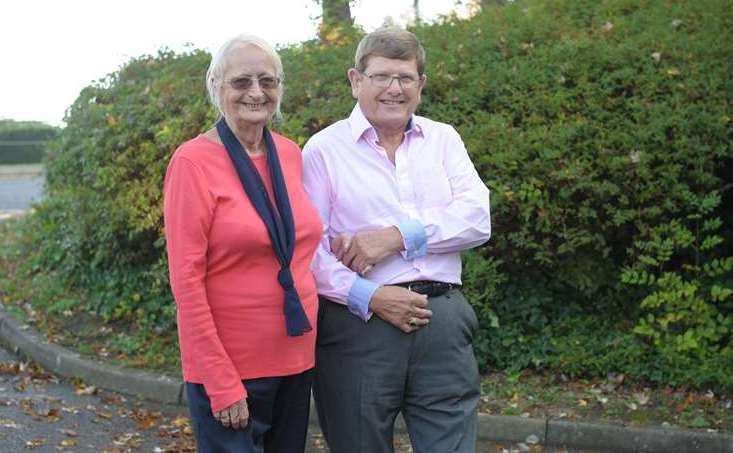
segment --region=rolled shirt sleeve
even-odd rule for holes
[[[427,254],[427,238],[425,228],[421,222],[415,219],[408,219],[399,223],[397,227],[403,238],[403,242],[405,250],[401,252],[404,258],[408,260],[424,256]]]

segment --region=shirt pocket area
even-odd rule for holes
[[[449,204],[453,199],[452,192],[448,176],[443,166],[439,164],[432,164],[422,169],[419,173],[416,178],[418,185],[415,189],[422,207],[439,207]]]

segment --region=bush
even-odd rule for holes
[[[731,255],[731,172],[733,131],[730,114],[733,95],[729,58],[733,51],[733,11],[726,0],[687,2],[612,0],[535,0],[488,8],[468,21],[449,16],[440,23],[415,27],[428,52],[428,82],[420,109],[423,115],[452,124],[459,130],[484,181],[492,191],[493,238],[488,245],[465,256],[466,290],[482,322],[476,348],[482,367],[517,368],[531,366],[599,374],[622,369],[640,378],[702,385],[712,383],[733,389],[730,380],[711,357],[730,356],[730,272],[707,277],[704,270]],[[171,328],[174,308],[168,292],[161,213],[161,181],[170,154],[178,145],[211,125],[216,116],[204,97],[203,76],[209,56],[200,50],[178,55],[163,50],[159,55],[135,59],[103,81],[86,88],[68,112],[67,125],[48,156],[49,196],[28,223],[27,232],[33,236],[35,269],[56,269],[73,285],[94,294],[92,308],[109,317]],[[346,34],[335,45],[308,42],[281,50],[286,73],[285,120],[274,127],[302,144],[310,135],[348,114],[354,103],[345,78],[359,36]],[[665,261],[649,265],[650,249],[666,244],[670,225],[692,235],[695,246],[665,248]],[[697,288],[693,298],[677,305],[650,302],[671,287],[678,294],[689,283]],[[686,328],[696,329],[699,356],[681,354],[677,342]],[[675,316],[675,322],[662,327],[658,316]],[[651,286],[630,275],[654,275]],[[579,354],[585,344],[595,353]],[[684,304],[705,307],[693,311]]]
[[[169,157],[178,145],[198,133],[216,118],[207,101],[202,77],[210,56],[204,52],[196,51],[180,55],[164,50],[156,56],[147,56],[132,60],[118,72],[85,89],[69,110],[66,118],[67,126],[49,151],[46,162],[48,182],[48,196],[37,208],[37,213],[29,219],[27,230],[39,252],[33,255],[36,269],[58,269],[70,285],[88,290],[90,308],[111,320],[124,319],[147,325],[171,327],[174,321],[174,307],[168,288],[162,222],[162,179]]]

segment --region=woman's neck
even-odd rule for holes
[[[264,154],[265,150],[263,135],[264,125],[248,125],[244,126],[235,126],[232,130],[235,135],[249,155],[259,155]]]
[[[228,121],[227,123],[235,136],[249,156],[263,155],[265,152],[265,146],[263,136],[264,125],[253,125],[237,126],[233,127]],[[215,126],[203,134],[208,138],[213,140],[219,143],[223,143]]]

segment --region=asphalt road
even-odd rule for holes
[[[143,451],[194,451],[189,422],[184,408],[142,402],[116,394],[95,389],[80,382],[75,383],[64,381],[37,368],[20,361],[5,350],[0,348],[0,452],[13,452],[32,449],[37,451],[112,452]]]
[[[43,194],[44,178],[42,175],[0,175],[0,211],[8,211],[23,210],[28,208],[32,202],[40,200]]]
[[[0,453],[32,450],[43,452],[106,452],[111,453],[134,452],[195,452],[195,445],[187,410],[183,407],[153,403],[94,388],[81,382],[71,382],[48,373],[34,365],[23,362],[4,349],[0,347]],[[307,453],[326,452],[321,435],[315,430],[309,436]]]

